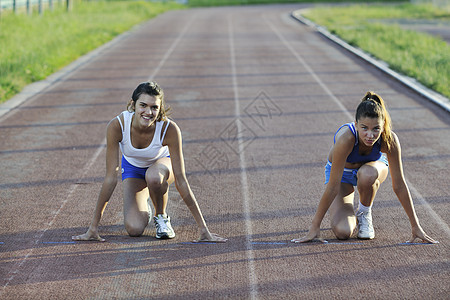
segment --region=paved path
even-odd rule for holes
[[[299,5],[196,9],[170,12],[154,19],[111,44],[40,93],[0,118],[0,294],[1,299],[270,299],[336,298],[445,299],[449,293],[449,208],[450,120],[449,115],[375,69],[339,48],[289,16]],[[73,243],[69,237],[87,230],[104,173],[105,127],[108,121],[123,110],[133,88],[149,78],[155,79],[163,86],[175,120],[182,128],[188,177],[211,230],[229,238],[227,244],[191,244],[197,233],[194,220],[172,186],[169,210],[178,237],[168,241],[155,240],[151,226],[140,239],[126,236],[122,218],[121,187],[119,183],[105,213],[100,231],[107,243]],[[435,245],[404,245],[410,234],[409,223],[387,180],[377,195],[374,208],[374,221],[377,238],[372,241],[336,241],[329,228],[329,219],[324,220],[322,234],[330,243],[291,244],[288,240],[306,234],[323,188],[323,168],[335,128],[351,119],[358,100],[368,90],[376,90],[387,100],[396,131],[403,145],[404,167],[422,227],[442,243]]]

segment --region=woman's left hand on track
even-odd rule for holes
[[[435,240],[426,234],[420,226],[418,227],[414,227],[412,230],[412,238],[408,241],[406,242],[411,243],[413,243],[417,238],[421,239],[424,243],[430,243],[434,244],[439,243],[439,242]]]

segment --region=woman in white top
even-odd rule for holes
[[[182,138],[180,129],[175,122],[169,120],[166,115],[163,90],[154,82],[143,82],[135,89],[126,111],[109,122],[107,130],[106,175],[99,194],[93,219],[88,231],[84,234],[72,237],[73,240],[92,240],[105,241],[99,236],[98,226],[103,213],[117,183],[117,178],[119,170],[119,146],[122,153],[122,172],[125,228],[130,236],[141,236],[149,222],[151,210],[147,202],[149,195],[155,208],[154,220],[157,238],[173,238],[175,234],[170,224],[170,219],[166,212],[169,185],[174,182],[178,191],[191,212],[199,228],[199,241],[226,242],[224,238],[209,232],[197,202],[186,177],[182,147]]]

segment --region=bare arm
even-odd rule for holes
[[[113,119],[107,126],[107,139],[106,162],[106,175],[99,194],[93,218],[90,226],[87,232],[82,235],[71,237],[75,240],[94,240],[105,241],[98,235],[98,226],[104,211],[111,196],[117,184],[117,178],[119,170],[119,143],[122,138],[121,129],[117,119]]]
[[[352,151],[355,141],[353,135],[349,129],[337,136],[336,142],[331,151],[332,163],[330,177],[320,201],[309,231],[305,237],[298,239],[293,239],[292,242],[307,242],[319,237],[321,223],[325,215],[339,191],[342,177],[347,157]]]
[[[415,211],[411,195],[408,187],[405,180],[403,170],[401,156],[401,148],[399,140],[397,136],[393,133],[394,138],[394,142],[390,150],[387,154],[392,181],[393,189],[396,195],[407,215],[409,219],[412,229],[412,239],[408,242],[413,242],[416,238],[420,238],[424,241],[431,243],[435,243],[437,242],[427,235],[420,226],[418,218]]]
[[[210,233],[202,214],[197,201],[190,187],[186,176],[182,146],[182,138],[180,128],[173,122],[171,122],[168,129],[164,142],[169,148],[173,171],[175,179],[175,183],[177,190],[192,214],[199,228],[200,238],[198,241],[211,241],[224,242],[227,240],[212,233]]]

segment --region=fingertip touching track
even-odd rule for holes
[[[449,245],[449,187],[445,178],[450,178],[450,117],[407,88],[322,37],[290,17],[291,12],[306,5],[270,5],[195,9],[168,12],[130,31],[43,90],[29,97],[0,118],[0,156],[2,167],[0,187],[0,298],[5,299],[87,299],[240,299],[381,298],[400,299],[423,298],[445,299],[449,291]],[[149,79],[157,81],[164,88],[166,101],[172,108],[172,118],[181,127],[188,179],[211,231],[230,239],[226,244],[194,244],[197,233],[194,220],[174,187],[169,190],[169,211],[177,237],[172,240],[156,240],[151,224],[141,238],[128,237],[123,226],[121,184],[117,186],[103,217],[100,232],[106,243],[72,242],[70,236],[83,233],[88,227],[105,171],[105,129],[108,122],[124,110],[134,88],[141,82]],[[412,229],[388,179],[377,194],[373,210],[376,239],[337,241],[329,227],[328,217],[323,221],[321,234],[329,243],[292,244],[290,240],[306,234],[324,187],[323,170],[335,130],[342,124],[351,121],[358,101],[369,90],[374,90],[386,99],[396,132],[402,143],[404,169],[421,224],[427,233],[441,242],[437,245],[405,244]]]

